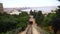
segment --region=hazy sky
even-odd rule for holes
[[[60,2],[56,0],[0,0],[0,3],[3,3],[4,8],[13,7],[35,7],[48,6],[56,6],[60,5]]]

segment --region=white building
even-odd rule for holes
[[[22,13],[17,10],[13,10],[14,11],[10,11],[12,12],[8,14],[14,15],[13,14],[19,15],[19,13]]]

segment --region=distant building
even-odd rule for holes
[[[13,10],[8,14],[15,15],[13,14],[19,15],[19,13],[22,13],[17,10]]]
[[[4,4],[0,3],[0,12],[3,12],[3,5]]]

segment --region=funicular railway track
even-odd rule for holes
[[[35,19],[32,17],[31,17],[28,22],[27,24],[28,24],[26,29],[24,29],[26,30],[18,34],[50,34],[39,27],[37,25],[35,22]]]
[[[26,34],[33,34],[33,30],[32,26],[33,22],[31,20],[29,23],[29,26],[27,30]]]
[[[33,28],[32,30],[32,25],[28,25],[30,26],[28,28],[26,34],[33,34],[33,30],[32,32]]]

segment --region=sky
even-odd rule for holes
[[[60,5],[60,2],[56,0],[0,0],[0,3],[3,3],[3,7],[6,8],[11,8],[14,7],[12,8],[17,7],[37,7],[50,6],[56,6]]]

